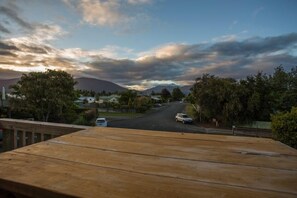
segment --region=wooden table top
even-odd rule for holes
[[[66,135],[43,142],[0,154],[0,188],[34,197],[130,197],[240,197],[297,197],[297,151],[279,142],[270,139],[216,135],[195,134],[149,131],[127,129],[94,127],[89,129]]]

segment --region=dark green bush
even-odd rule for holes
[[[81,115],[71,124],[80,125],[88,126],[92,126],[95,124],[91,123],[91,121],[86,120],[84,116],[82,115]]]
[[[292,147],[297,149],[297,107],[293,107],[290,112],[284,113],[280,113],[273,116],[272,117],[272,129],[274,138]]]

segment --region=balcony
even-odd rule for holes
[[[61,136],[10,151],[0,154],[0,191],[4,197],[163,197],[297,197],[297,151],[279,142],[270,139],[216,135],[191,134],[111,128],[104,128],[94,127],[72,132],[65,131],[66,135],[61,134],[65,128],[57,133],[59,125],[52,124],[57,130],[52,130],[53,134],[42,132],[45,130],[38,124],[30,123],[32,128],[26,128],[22,121],[11,120],[14,124],[6,125],[0,119],[0,126],[8,126],[15,137],[18,130],[28,131],[32,130],[37,133]],[[22,138],[21,142],[26,143]],[[19,144],[14,142],[14,146]]]

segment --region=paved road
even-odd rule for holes
[[[199,127],[195,125],[191,124],[184,124],[175,121],[175,117],[176,113],[180,112],[184,112],[186,104],[177,102],[169,103],[162,107],[156,109],[151,113],[146,114],[142,117],[131,119],[125,119],[119,120],[109,121],[108,125],[111,127],[123,128],[140,129],[147,130],[170,131],[174,132],[197,133],[217,134],[232,135],[232,130],[216,128],[209,128]],[[263,133],[265,132],[258,132],[254,133],[249,131],[241,131],[240,129],[235,131],[237,135],[250,136],[271,137],[271,132]]]
[[[153,130],[163,131],[184,132],[189,132],[193,133],[198,132],[205,132],[205,129],[189,124],[184,124],[175,121],[175,117],[176,113],[180,112],[184,112],[184,111],[186,104],[177,102],[173,102],[175,103],[166,104],[165,106],[159,108],[154,112],[146,114],[142,117],[132,119],[113,121],[109,121],[109,127],[128,128],[134,129]]]

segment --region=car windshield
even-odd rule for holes
[[[188,116],[186,115],[182,115],[183,118],[188,118]]]
[[[104,123],[106,121],[104,120],[97,120],[97,123]]]

